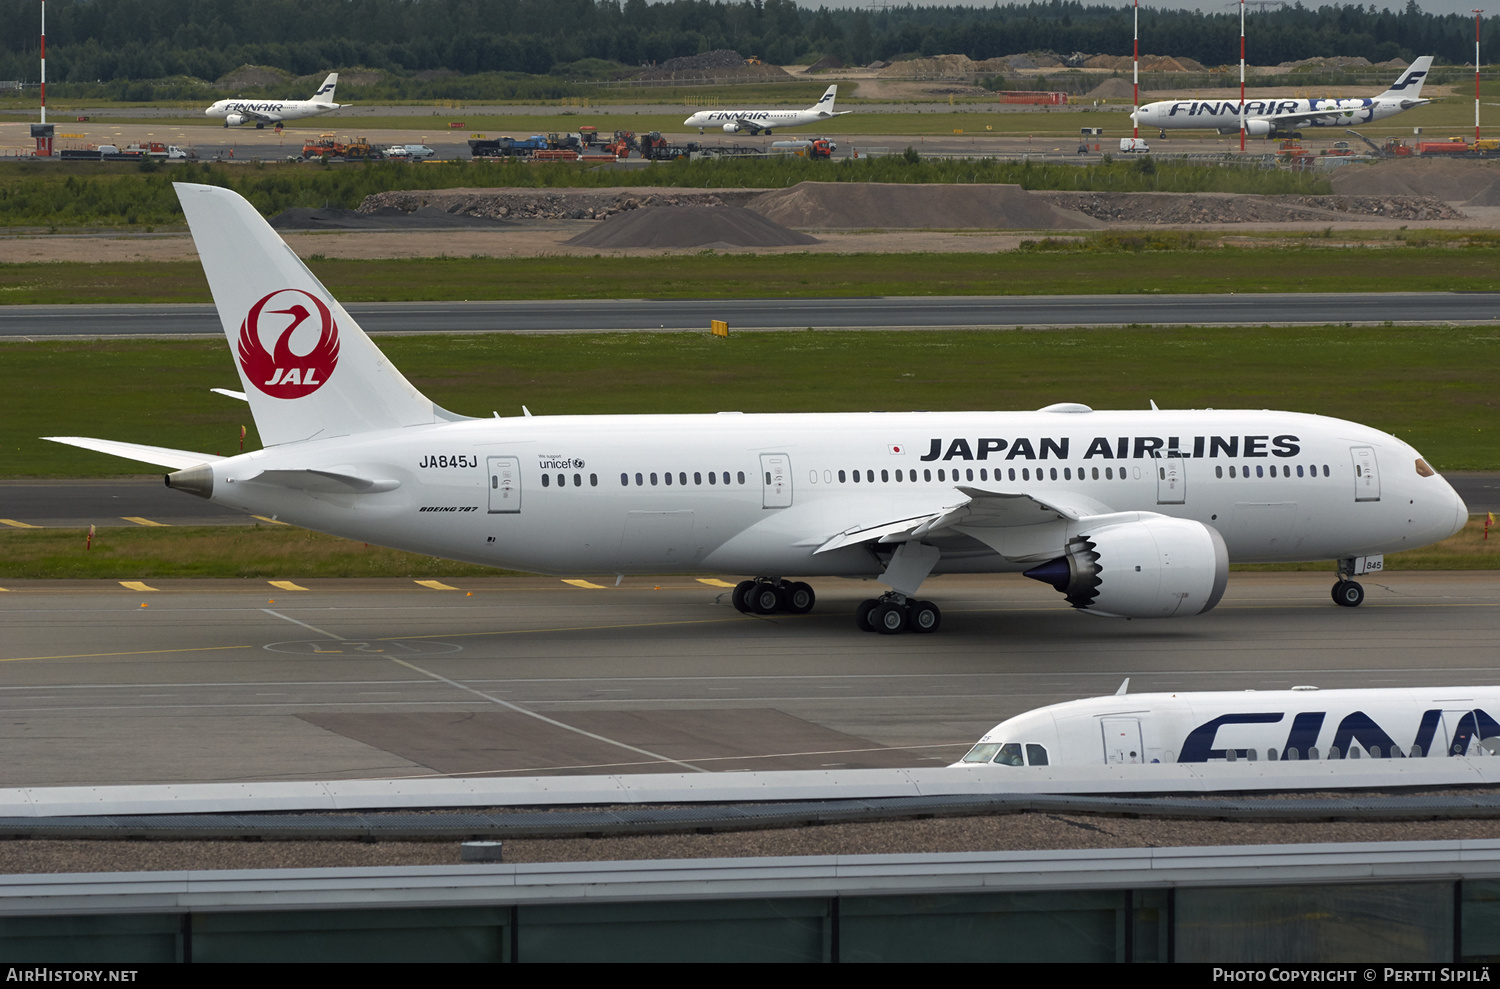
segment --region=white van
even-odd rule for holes
[[[435,156],[435,151],[426,145],[416,144],[408,144],[404,146],[407,153],[412,159],[425,159]]]
[[[1121,153],[1149,153],[1150,149],[1145,139],[1132,137],[1130,138],[1121,138],[1119,149]]]

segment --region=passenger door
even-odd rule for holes
[[[1378,468],[1375,452],[1372,447],[1352,447],[1351,452],[1354,469],[1356,502],[1380,502],[1380,485]]]
[[[503,513],[519,513],[521,509],[521,479],[518,457],[487,457],[488,477],[488,510],[490,514]]]
[[[763,508],[789,508],[793,502],[793,493],[790,460],[788,454],[764,454],[760,456],[763,484]]]

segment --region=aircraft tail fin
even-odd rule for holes
[[[338,72],[332,72],[326,78],[322,84],[309,99],[313,102],[334,102],[338,76]]]
[[[821,98],[809,109],[813,111],[818,111],[829,115],[833,115],[835,111],[835,107],[837,84],[829,86]]]
[[[404,378],[331,294],[245,199],[229,190],[213,186],[175,183],[226,336],[235,355],[242,385],[263,442],[271,445],[466,418],[439,409]]]
[[[1407,100],[1418,100],[1426,77],[1430,71],[1433,56],[1420,56],[1408,67],[1388,90],[1380,94],[1376,99]]]

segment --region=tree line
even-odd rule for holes
[[[52,0],[48,5],[48,81],[63,83],[112,83],[182,77],[214,81],[243,64],[272,66],[299,76],[358,66],[407,75],[438,70],[459,73],[521,73],[569,78],[588,73],[588,59],[638,66],[726,47],[784,65],[831,53],[851,65],[906,56],[960,53],[976,60],[1035,51],[1129,54],[1132,31],[1130,7],[1053,0],[988,7],[916,6],[838,10],[799,6],[792,0],[424,0]],[[1463,66],[1472,58],[1473,22],[1465,15],[1433,15],[1411,0],[1400,10],[1354,5],[1305,7],[1301,4],[1251,13],[1247,57],[1253,65],[1332,55],[1362,56],[1376,62],[1431,53],[1442,62]],[[1185,57],[1213,66],[1238,60],[1238,13],[1142,8],[1142,51]],[[0,0],[0,79],[37,80],[39,17],[37,0]],[[1500,40],[1500,17],[1484,23],[1487,46]]]

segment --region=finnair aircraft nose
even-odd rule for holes
[[[1468,521],[1469,515],[1468,509],[1461,497],[1454,492],[1453,496],[1454,508],[1455,513],[1453,527],[1449,535],[1455,534],[1462,530]]]

